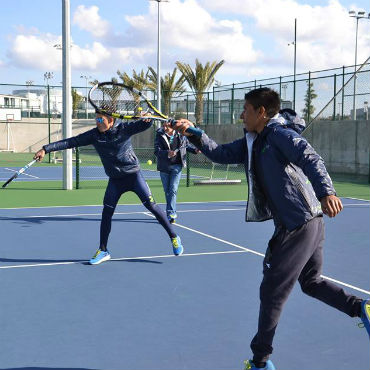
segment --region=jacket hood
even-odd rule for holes
[[[292,129],[298,133],[299,134],[301,134],[304,130],[306,127],[306,123],[294,110],[287,108],[286,109],[280,110],[278,114],[271,118],[271,119],[267,125],[267,127],[276,128],[274,127],[280,126],[284,126]]]

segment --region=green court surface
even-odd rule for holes
[[[43,182],[39,181],[37,182],[15,182],[4,189],[0,188],[0,208],[27,207],[60,206],[89,205],[97,205],[102,204],[105,188],[106,181],[95,182],[98,186],[91,188],[83,188],[76,190],[62,190],[62,181],[53,181]],[[178,202],[201,202],[222,201],[247,200],[247,190],[246,181],[240,184],[228,185],[207,185],[186,187],[186,182],[182,179],[178,193]],[[370,200],[370,191],[369,184],[362,179],[350,182],[347,178],[339,177],[337,181],[334,177],[334,183],[338,196]],[[165,199],[162,186],[160,180],[149,180],[148,183],[152,191],[154,197],[158,203],[164,203]],[[119,204],[137,204],[141,202],[134,193],[128,192],[121,197]]]

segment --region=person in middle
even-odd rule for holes
[[[176,208],[177,191],[181,177],[182,168],[186,166],[186,152],[188,151],[194,154],[201,152],[199,150],[190,145],[188,139],[174,130],[169,123],[165,122],[161,125],[163,126],[156,130],[154,149],[154,153],[157,158],[157,170],[160,171],[160,175],[166,199],[166,212],[169,222],[174,224],[177,217]]]

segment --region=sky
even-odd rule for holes
[[[291,44],[294,40],[294,19],[297,18],[297,73],[354,65],[355,53],[356,19],[348,16],[349,10],[370,12],[370,0],[219,0],[169,0],[160,3],[161,19],[161,75],[174,71],[176,61],[186,62],[194,67],[196,58],[203,63],[224,60],[224,64],[216,75],[216,79],[222,84],[228,84],[293,74],[294,48]],[[149,65],[156,69],[157,63],[157,16],[158,2],[149,0],[70,0],[70,16],[72,45],[71,50],[72,86],[85,86],[86,79],[104,81],[117,76],[117,70],[131,74],[133,69],[146,71]],[[44,72],[52,72],[54,77],[49,82],[53,85],[60,85],[62,80],[62,51],[53,45],[62,44],[62,0],[2,0],[2,19],[0,26],[0,84],[24,84],[28,81],[44,85]],[[370,55],[370,19],[360,19],[358,23],[358,65]]]

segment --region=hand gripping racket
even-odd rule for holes
[[[132,87],[120,83],[108,82],[103,82],[95,85],[90,89],[88,97],[90,104],[95,108],[96,112],[116,118],[125,119],[151,119],[170,122],[172,125],[176,121],[168,117],[155,108],[145,95],[140,91]],[[191,134],[198,136],[202,136],[203,130],[193,127],[189,127],[186,131]],[[145,115],[141,114],[144,110]]]
[[[21,174],[34,164],[34,163],[38,160],[34,159],[26,165],[16,172],[15,172],[13,176],[6,181],[2,186],[2,188],[4,188],[11,182],[15,179]]]

